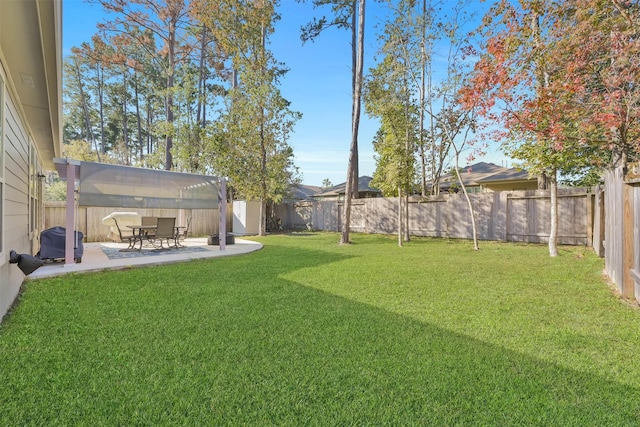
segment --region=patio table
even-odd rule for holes
[[[139,251],[142,251],[143,240],[147,238],[147,232],[150,231],[156,230],[157,226],[155,225],[127,225],[127,227],[133,230],[134,240],[133,246],[135,247],[135,243],[139,241],[140,242]]]
[[[188,227],[184,226],[176,226],[175,229],[176,229],[175,238],[175,247],[177,248],[186,247],[180,243],[180,237],[183,232],[182,230],[186,229]]]
[[[140,244],[138,251],[142,251],[142,245],[144,240],[147,239],[148,231],[154,231],[157,229],[157,225],[127,225],[127,227],[133,230],[134,240],[133,247],[139,240]],[[175,226],[175,234],[174,243],[173,247],[178,248],[184,247],[185,246],[179,243],[179,239],[180,231],[186,228],[186,226]],[[149,240],[151,244],[152,242]]]

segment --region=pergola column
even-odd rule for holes
[[[67,183],[66,206],[65,255],[65,265],[71,264],[75,263],[74,251],[76,246],[75,235],[76,212],[75,205],[75,184],[76,178],[79,173],[80,163],[67,159],[66,166],[66,179]]]
[[[226,245],[226,210],[227,206],[226,187],[226,178],[220,178],[220,186],[219,209],[219,251],[225,251]]]

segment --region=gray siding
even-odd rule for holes
[[[4,147],[4,217],[3,226],[4,244],[3,249],[2,264],[0,268],[0,319],[7,312],[18,293],[24,277],[21,271],[14,265],[9,264],[9,251],[14,250],[19,253],[31,253],[31,243],[29,239],[29,197],[28,192],[29,170],[29,143],[25,125],[21,119],[10,92],[7,89],[5,100]]]

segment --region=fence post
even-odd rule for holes
[[[605,213],[604,192],[602,186],[598,185],[596,188],[594,199],[593,232],[593,248],[596,254],[600,257],[604,257],[605,255],[604,247],[605,231]]]
[[[586,207],[586,236],[587,240],[586,245],[588,247],[593,247],[593,238],[594,204],[595,200],[594,196],[591,192],[587,192],[585,197]]]

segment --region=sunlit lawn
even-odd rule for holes
[[[265,248],[252,254],[129,270],[76,275],[27,282],[19,304],[0,326],[0,426],[51,425],[501,425],[640,425],[640,311],[616,298],[602,277],[603,261],[584,248],[562,248],[560,258],[549,258],[545,246],[481,242],[479,253],[466,241],[416,239],[399,249],[395,237],[353,235],[354,244],[340,247],[338,234],[307,234],[260,237]]]

